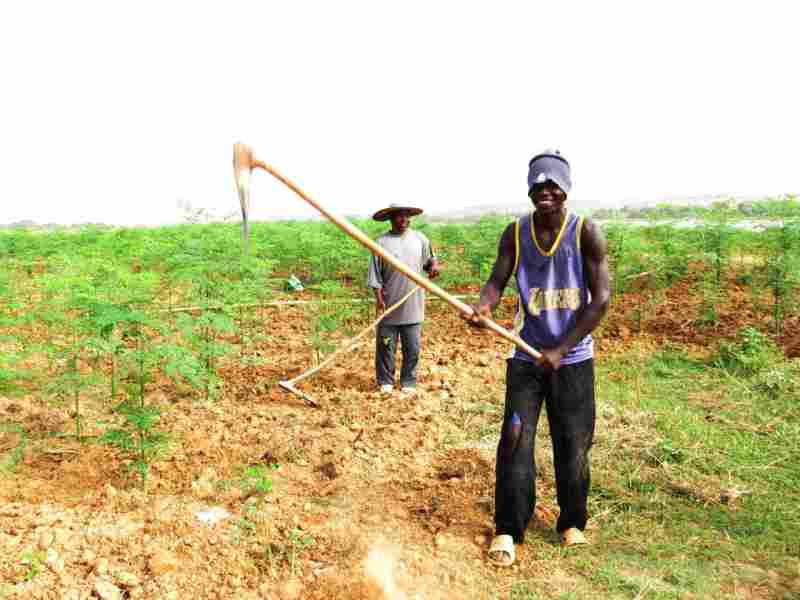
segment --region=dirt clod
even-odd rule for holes
[[[326,462],[318,468],[323,476],[330,480],[336,479],[338,476],[338,472],[336,466],[333,462]]]
[[[269,465],[276,464],[279,462],[275,455],[269,451],[265,451],[260,458],[262,463]]]
[[[158,576],[177,570],[179,566],[179,563],[176,557],[170,552],[160,549],[156,549],[148,560],[148,567],[150,571],[154,576]]]
[[[461,466],[456,466],[454,467],[446,467],[440,470],[438,474],[438,478],[443,481],[454,479],[463,479],[466,474],[466,469]]]
[[[122,600],[122,591],[112,583],[100,578],[97,578],[94,583],[93,590],[96,596],[102,600]]]
[[[280,587],[279,594],[281,600],[295,600],[301,597],[303,586],[301,582],[297,580],[289,580]]]

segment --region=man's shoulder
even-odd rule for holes
[[[398,248],[418,243],[423,246],[430,245],[430,241],[422,232],[409,228],[403,236],[397,235],[387,232],[374,239],[376,243],[383,247]]]
[[[585,256],[589,254],[596,254],[599,252],[603,256],[606,252],[606,242],[605,237],[600,226],[597,222],[587,216],[582,219],[579,235],[579,241],[582,254]]]
[[[381,234],[375,238],[375,242],[379,245],[385,248],[393,248],[398,246],[398,244],[402,244],[402,238],[399,236],[394,234],[390,231]]]
[[[533,222],[532,217],[533,211],[530,211],[522,215],[517,216],[513,221],[507,223],[502,232],[500,237],[507,236],[514,236],[518,230],[522,230],[524,227],[531,226]]]
[[[398,235],[387,232],[376,238],[376,242],[381,243],[381,242],[402,245],[412,243],[418,241],[424,244],[426,243],[430,243],[428,238],[421,232],[417,230],[409,228],[403,235]]]
[[[500,236],[501,240],[508,238],[513,239],[516,235],[517,230],[523,226],[529,219],[529,215],[525,215],[527,216],[522,216],[510,222],[504,227]]]

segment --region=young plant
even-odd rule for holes
[[[109,394],[112,403],[116,402],[118,394],[118,365],[120,357],[127,347],[125,343],[120,336],[122,329],[127,325],[137,320],[137,314],[129,305],[106,302],[93,302],[86,306],[87,325],[92,335],[86,341],[87,346],[95,350],[100,357],[106,357],[109,364]]]
[[[259,321],[257,308],[265,302],[271,295],[271,291],[264,283],[270,273],[273,262],[265,257],[246,257],[232,264],[228,273],[229,281],[225,288],[222,300],[225,304],[232,307],[231,313],[235,316],[238,331],[240,360],[250,363],[256,362],[254,357],[245,358],[248,354],[248,350],[256,337],[256,325]]]
[[[786,317],[793,309],[792,293],[800,283],[800,260],[797,255],[797,251],[800,247],[800,228],[784,223],[774,232],[770,232],[769,248],[770,252],[766,262],[766,273],[767,285],[772,295],[772,311],[774,334],[779,337],[783,331],[783,327]]]
[[[23,581],[30,582],[43,571],[46,559],[46,553],[39,551],[26,551],[21,557],[20,563],[25,567],[25,572],[23,575]]]
[[[56,377],[51,377],[46,389],[48,393],[64,404],[72,404],[71,414],[75,427],[75,436],[78,441],[83,441],[83,422],[81,406],[81,397],[100,381],[97,374],[87,370],[86,365],[87,359],[83,336],[87,328],[86,312],[81,309],[82,302],[92,290],[86,286],[73,274],[73,278],[69,283],[69,296],[65,304],[58,307],[64,311],[66,335],[61,336],[58,343],[52,344],[49,349],[60,369]]]
[[[9,450],[5,456],[0,455],[0,473],[6,473],[13,472],[16,467],[21,461],[24,455],[24,452],[27,446],[27,433],[23,427],[14,423],[0,423],[0,433],[6,434],[7,439],[11,439],[11,435],[17,434],[18,438],[18,443]]]
[[[317,286],[322,300],[314,305],[311,330],[311,345],[315,352],[316,364],[320,364],[323,355],[334,351],[336,346],[333,340],[333,334],[339,332],[347,335],[352,333],[353,325],[357,312],[353,305],[345,301],[349,296],[349,292],[337,282],[326,281]]]
[[[687,274],[691,257],[691,247],[685,236],[681,235],[673,226],[660,226],[654,230],[654,236],[658,242],[660,258],[657,267],[660,282],[664,287],[668,288],[681,279]]]
[[[480,220],[473,230],[473,237],[470,241],[468,247],[469,261],[472,268],[472,276],[482,282],[488,278],[496,256],[496,237],[494,220],[485,218]]]
[[[81,406],[81,395],[98,383],[99,379],[95,373],[84,374],[81,370],[80,365],[82,361],[82,347],[76,339],[74,343],[62,349],[62,357],[60,361],[64,365],[64,369],[55,377],[47,387],[47,391],[63,403],[71,403],[71,413],[75,427],[75,436],[78,441],[83,441],[83,420]]]
[[[724,276],[729,259],[729,242],[731,235],[731,230],[723,218],[719,218],[714,224],[699,230],[703,250],[702,257],[706,267],[700,272],[699,285],[702,301],[699,322],[709,325],[715,325],[718,321],[718,309],[725,299],[727,291],[724,285]]]
[[[7,394],[15,392],[20,388],[21,382],[31,379],[32,375],[30,369],[19,366],[24,356],[14,349],[4,349],[0,351],[0,394]],[[11,344],[18,341],[12,338],[0,338],[0,343],[7,343]]]
[[[738,332],[735,340],[721,344],[715,360],[715,365],[730,372],[734,375],[746,377],[752,377],[778,363],[782,361],[782,354],[774,342],[766,335],[751,327],[746,327]]]
[[[256,533],[258,527],[256,522],[251,518],[257,510],[256,505],[250,503],[246,503],[243,508],[243,516],[238,519],[234,526],[233,536],[234,543],[240,543],[243,539],[251,536]]]
[[[314,542],[312,536],[303,533],[301,529],[296,527],[289,533],[289,556],[288,558],[291,576],[294,577],[296,572],[295,566],[297,557],[303,553],[306,548],[313,546]]]
[[[160,419],[160,408],[146,404],[146,383],[151,380],[153,371],[161,361],[161,354],[150,346],[151,341],[145,331],[147,320],[141,315],[134,315],[130,320],[131,328],[128,334],[135,339],[135,349],[128,352],[127,357],[135,373],[135,380],[126,386],[127,398],[115,410],[124,418],[121,427],[107,430],[101,440],[126,452],[131,459],[131,468],[139,474],[142,489],[145,489],[151,460],[155,455],[165,447],[169,439],[167,434],[156,429]]]
[[[203,389],[204,399],[207,402],[215,398],[221,390],[222,381],[216,373],[216,360],[230,351],[230,345],[219,340],[217,336],[221,333],[230,333],[234,331],[234,322],[229,316],[220,310],[209,308],[197,316],[185,313],[180,314],[176,319],[176,324],[182,335],[182,339],[194,353],[197,362],[201,367],[200,372],[194,373],[190,376],[188,370],[183,373],[187,380]]]
[[[291,577],[295,577],[298,571],[298,559],[308,548],[313,546],[315,542],[313,538],[310,534],[304,534],[300,527],[295,527],[289,532],[288,537],[284,543],[267,543],[264,550],[263,558],[269,565],[271,576],[276,576],[278,565],[282,562],[289,567],[289,572]]]
[[[606,235],[608,242],[608,258],[611,282],[611,288],[612,296],[616,296],[624,291],[624,284],[622,280],[622,274],[624,269],[625,249],[625,245],[627,234],[627,228],[620,223],[614,223],[609,226],[606,231]]]
[[[234,263],[230,245],[222,235],[210,235],[186,245],[182,258],[182,268],[176,275],[178,280],[188,281],[193,296],[190,300],[195,310],[181,313],[175,317],[176,326],[181,333],[183,342],[194,351],[197,358],[204,367],[203,377],[204,397],[208,402],[220,392],[222,382],[216,373],[217,359],[229,353],[230,345],[219,339],[219,335],[232,333],[235,329],[234,321],[231,317],[227,294],[231,284],[230,273],[233,265],[242,262],[241,253],[237,250]]]

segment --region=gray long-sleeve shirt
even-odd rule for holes
[[[432,251],[430,242],[425,235],[409,228],[401,235],[388,232],[375,241],[390,254],[407,265],[414,271],[421,274],[434,256]],[[370,261],[367,280],[367,284],[371,289],[383,288],[386,309],[397,302],[417,284],[412,281],[383,260],[372,254]],[[383,323],[395,325],[406,325],[424,322],[424,289],[414,294],[400,307],[387,317]]]

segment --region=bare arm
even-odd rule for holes
[[[383,288],[373,288],[374,293],[376,302],[376,316],[380,316],[385,310],[385,300],[383,290]]]
[[[367,279],[367,284],[374,292],[376,303],[376,316],[380,316],[385,311],[385,301],[383,287],[383,275],[380,261],[377,256],[371,255],[369,265]]]
[[[430,278],[433,279],[439,276],[441,272],[442,268],[441,264],[438,259],[434,255],[426,265],[425,269],[424,269]]]
[[[500,302],[504,290],[513,272],[516,260],[516,246],[514,237],[515,223],[511,223],[506,228],[501,236],[498,246],[498,254],[489,278],[481,290],[479,302],[475,309],[477,316],[471,321],[475,324],[479,324],[478,316],[491,317],[492,312]]]
[[[442,266],[435,253],[434,252],[432,245],[429,247],[430,257],[425,263],[423,269],[428,275],[430,279],[434,279],[439,276],[441,272]]]

